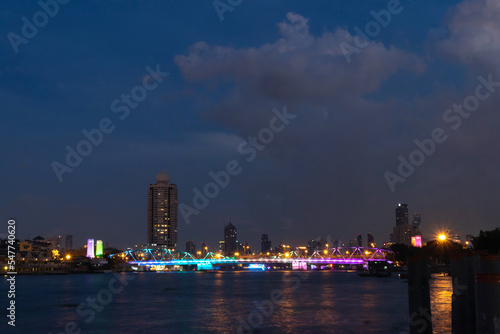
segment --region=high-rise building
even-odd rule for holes
[[[238,252],[238,248],[237,231],[236,227],[230,221],[229,224],[224,227],[224,255],[229,257],[233,257],[235,252]]]
[[[367,247],[375,247],[375,243],[374,238],[369,231],[367,234]]]
[[[362,247],[362,236],[360,233],[357,238],[357,245],[358,247]]]
[[[169,176],[162,170],[156,177],[156,183],[148,186],[148,203],[147,226],[147,238],[149,246],[155,246],[173,249],[177,249],[177,228],[178,192],[176,184],[171,184]]]
[[[409,246],[413,245],[412,244],[411,238],[416,234],[417,234],[414,227],[409,224],[405,224],[407,225],[395,226],[393,231],[394,233],[394,242],[396,243],[405,244]]]
[[[262,234],[261,237],[261,253],[266,254],[269,252],[271,252],[271,242],[269,239],[267,234]]]
[[[186,241],[186,252],[192,254],[194,256],[196,253],[196,247],[195,243],[191,240],[190,241]]]
[[[203,258],[207,255],[208,251],[208,248],[206,242],[202,242],[201,247],[201,253]]]
[[[408,204],[398,204],[395,211],[396,213],[396,225],[393,229],[393,237],[394,243],[398,243],[403,244],[410,246],[415,245],[415,240],[412,244],[412,237],[421,236],[421,231],[419,227],[421,222],[421,217],[420,213],[415,213],[411,224],[409,223],[408,214]]]
[[[222,240],[220,241],[219,242],[219,253],[224,254],[225,254],[225,242],[226,241]]]
[[[71,235],[66,235],[65,240],[65,247],[66,251],[68,251],[72,250],[73,240],[73,236]]]
[[[412,226],[418,228],[420,227],[421,223],[421,214],[419,213],[414,213],[413,216]]]
[[[87,257],[92,258],[96,257],[95,256],[94,245],[94,239],[88,239],[87,242]]]
[[[96,240],[95,249],[95,257],[102,258],[103,256],[103,244],[102,240]]]
[[[408,225],[408,205],[406,204],[398,204],[395,211],[396,211],[396,226]]]

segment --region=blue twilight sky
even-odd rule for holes
[[[462,235],[499,227],[496,206],[500,196],[498,118],[500,70],[500,3],[494,0],[394,1],[247,1],[218,14],[213,1],[71,1],[61,4],[53,17],[44,15],[36,1],[3,1],[0,8],[0,86],[2,173],[0,212],[4,220],[16,217],[18,238],[73,234],[76,246],[92,237],[122,248],[146,241],[146,191],[162,168],[179,187],[179,202],[193,207],[194,188],[202,191],[213,173],[225,169],[228,161],[237,160],[242,170],[205,208],[189,217],[189,225],[179,213],[179,249],[183,249],[185,240],[206,241],[213,250],[223,235],[223,226],[230,217],[238,229],[239,240],[259,249],[260,233],[267,233],[275,246],[281,240],[297,246],[317,237],[348,240],[371,231],[377,242],[387,241],[394,224],[394,210],[398,202],[409,203],[410,214],[421,212],[424,237],[431,238],[441,229],[450,229]],[[53,168],[54,161],[65,165],[67,145],[74,149],[85,138],[81,130],[93,130],[107,117],[114,127],[81,163],[59,180]],[[237,152],[241,143],[270,125],[275,110],[285,109],[296,117],[248,163],[249,155]],[[112,103],[123,95],[139,92],[149,68],[170,73],[122,119],[123,112],[113,112]],[[420,164],[415,140],[426,141],[436,128],[443,129],[440,138],[447,138]],[[398,175],[399,156],[419,164],[412,173]],[[466,101],[473,112],[449,110]],[[480,94],[489,96],[480,101],[474,96],[481,83]],[[366,31],[372,35],[367,42],[357,35]],[[346,58],[346,46],[359,47]],[[35,32],[29,29],[34,20],[41,26]],[[373,21],[378,12],[385,28]],[[392,173],[393,190],[387,182],[388,171]],[[494,82],[485,87],[477,77]],[[229,6],[227,0],[220,0],[218,7]],[[386,15],[388,6],[394,11],[390,18]],[[53,0],[47,10],[56,11]]]

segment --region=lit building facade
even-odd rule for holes
[[[171,184],[169,176],[162,170],[156,177],[156,183],[148,186],[148,202],[147,225],[147,240],[149,245],[173,249],[177,249],[177,231],[178,221],[177,217],[178,211],[178,192],[176,184]]]
[[[94,239],[88,239],[87,244],[87,257],[91,258],[91,259],[95,257],[94,248]]]
[[[421,231],[419,227],[421,223],[421,217],[420,213],[415,213],[411,224],[409,223],[408,214],[408,204],[398,204],[395,211],[396,215],[396,225],[393,229],[393,242],[396,243],[404,244],[408,246],[413,246],[417,243],[415,237],[418,236],[420,237],[420,244],[421,242]]]
[[[97,240],[96,242],[95,255],[96,257],[101,258],[103,257],[103,244],[102,240]]]

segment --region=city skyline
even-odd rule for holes
[[[178,247],[188,240],[218,242],[220,229],[231,217],[247,242],[258,246],[262,232],[275,242],[285,238],[290,243],[328,235],[347,240],[370,231],[377,240],[387,239],[393,224],[393,208],[396,203],[409,203],[424,216],[427,231],[452,230],[461,235],[493,229],[499,225],[494,207],[500,182],[497,177],[498,151],[496,107],[500,101],[498,63],[496,52],[498,23],[491,14],[499,10],[492,0],[403,2],[391,15],[390,22],[363,47],[357,47],[366,28],[378,24],[373,14],[388,10],[386,1],[339,3],[320,2],[315,6],[300,2],[275,1],[270,11],[248,1],[225,13],[223,22],[209,1],[194,7],[186,3],[177,4],[175,12],[167,3],[102,3],[96,15],[93,3],[67,3],[34,37],[14,48],[7,34],[22,34],[24,20],[42,10],[38,4],[11,3],[4,15],[2,60],[5,70],[0,73],[3,107],[8,116],[2,124],[4,154],[11,160],[3,162],[2,197],[1,215],[17,218],[19,238],[73,234],[75,246],[93,235],[122,248],[142,241],[146,221],[144,187],[163,168],[179,186],[179,204],[193,205],[193,198],[210,183],[216,183],[211,175],[231,170],[230,178],[197,214],[191,214],[189,225],[179,213]],[[109,39],[119,30],[128,40]],[[345,51],[349,46],[358,48],[347,57]],[[110,16],[117,18],[113,25],[105,24]],[[132,16],[137,24],[128,24]]]

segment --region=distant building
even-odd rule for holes
[[[349,247],[355,247],[356,245],[356,244],[355,240],[349,240]]]
[[[267,234],[262,234],[261,237],[261,252],[262,254],[266,254],[269,252],[271,252],[271,242]]]
[[[50,251],[54,250],[61,251],[61,236],[56,236],[58,237],[48,237],[46,241],[50,243]]]
[[[66,235],[65,240],[65,250],[68,251],[72,250],[73,248],[73,236],[71,235]]]
[[[367,234],[367,247],[375,247],[375,243],[374,238],[369,231]]]
[[[245,243],[239,245],[239,251],[240,255],[250,255],[251,253],[250,247],[248,243],[245,242]]]
[[[358,247],[362,247],[362,236],[360,233],[357,238],[357,245]]]
[[[221,240],[220,242],[219,240],[219,253],[224,254],[225,254],[225,241]]]
[[[186,241],[186,251],[194,256],[196,253],[196,247],[195,243],[191,240],[190,241]]]
[[[406,204],[398,204],[398,205],[395,210],[396,212],[396,226],[408,225],[408,205]]]
[[[177,249],[177,220],[178,198],[178,192],[176,184],[170,184],[170,179],[163,169],[156,177],[156,184],[150,184],[148,188],[148,201],[147,224],[147,238],[149,246],[155,246],[164,247],[170,249]]]
[[[206,242],[202,242],[201,247],[201,251],[202,257],[205,257],[206,256],[208,252],[208,248]]]
[[[419,228],[421,224],[421,214],[419,213],[414,213],[413,217],[412,226],[418,228]]]
[[[95,257],[95,248],[94,239],[88,239],[87,242],[87,257],[91,258],[91,259]]]
[[[229,224],[224,227],[224,255],[229,257],[233,257],[235,252],[239,252],[238,251],[237,229],[236,228],[230,221]]]
[[[307,250],[309,254],[313,254],[315,250],[316,251],[321,251],[326,245],[326,241],[323,239],[319,240],[311,240],[309,241],[307,246]]]
[[[415,236],[421,236],[421,231],[419,227],[421,222],[421,217],[420,213],[415,213],[411,224],[409,223],[408,214],[408,204],[398,204],[395,210],[396,215],[396,225],[393,229],[393,237],[391,242],[403,244],[410,246],[415,245]],[[414,241],[412,242],[412,237]]]

